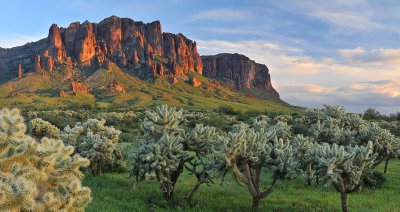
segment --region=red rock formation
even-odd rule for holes
[[[192,85],[195,87],[200,87],[202,83],[196,78],[194,77],[192,77],[191,80]]]
[[[63,91],[65,90],[61,90],[59,94],[59,97],[64,98],[64,97],[68,97],[68,94]]]
[[[96,52],[96,37],[94,31],[94,29],[95,25],[90,23],[86,20],[80,27],[75,39],[74,55],[78,62],[83,65],[91,65],[91,61],[90,60],[95,56]]]
[[[62,58],[66,56],[66,55],[65,51],[63,47],[62,36],[60,28],[55,24],[54,24],[50,27],[49,32],[48,38],[47,40],[47,44],[48,54],[57,61],[61,61]]]
[[[120,93],[125,93],[125,90],[122,85],[117,82],[118,81],[114,81],[109,85],[109,89],[111,92]]]
[[[163,39],[164,51],[165,55],[168,60],[169,68],[174,74],[183,74],[189,71],[194,71],[198,73],[202,74],[203,66],[201,59],[197,51],[196,43],[188,39],[181,34],[176,35],[169,33],[163,33]]]
[[[42,71],[41,64],[41,59],[40,55],[37,55],[36,59],[35,60],[35,71],[37,72],[41,72]]]
[[[177,84],[179,82],[177,78],[176,77],[172,77],[170,80],[171,84]]]
[[[103,20],[99,23],[90,23],[87,21],[83,23],[77,22],[71,23],[66,29],[53,24],[49,29],[48,37],[37,42],[33,42],[22,47],[18,47],[5,50],[0,50],[0,81],[9,79],[15,76],[15,71],[20,61],[26,70],[34,70],[38,72],[55,68],[66,65],[67,58],[72,58],[72,64],[76,64],[76,66],[88,66],[103,67],[106,59],[118,66],[124,68],[132,68],[147,67],[150,73],[143,75],[152,75],[151,71],[155,71],[158,75],[167,75],[172,74],[183,75],[191,71],[202,73],[202,62],[196,47],[196,43],[180,34],[163,33],[161,25],[159,21],[155,21],[147,24],[127,18],[121,18],[113,16]],[[52,67],[48,60],[53,60],[53,67]],[[153,69],[153,63],[157,65]]]
[[[19,63],[18,70],[18,78],[22,78],[23,72],[22,71],[22,67],[21,63]]]
[[[240,90],[244,89],[257,88],[265,89],[269,93],[279,99],[279,93],[272,87],[269,71],[266,65],[255,63],[254,61],[243,55],[235,54],[219,54],[212,56],[203,56],[202,58],[204,67],[203,72],[204,76],[219,80],[224,81],[227,86]]]
[[[81,92],[85,93],[89,93],[89,91],[88,87],[87,87],[84,85],[80,83],[76,82],[71,82],[71,84],[72,90],[74,95],[76,95],[78,91]]]

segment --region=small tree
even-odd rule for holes
[[[113,127],[105,126],[105,120],[90,119],[83,123],[79,122],[72,128],[69,126],[65,127],[60,137],[67,144],[75,146],[75,152],[90,160],[91,162],[89,169],[93,175],[98,175],[105,171],[109,171],[121,168],[123,165],[123,156],[121,151],[117,147],[118,137],[121,132]]]
[[[89,165],[89,161],[77,155],[71,156],[74,150],[72,146],[65,146],[62,141],[45,138],[39,141],[25,134],[26,128],[23,118],[17,109],[11,110],[3,109],[0,114],[0,208],[7,211],[83,211],[86,206],[91,200],[91,193],[90,189],[81,185],[81,179],[83,176],[80,169]]]
[[[277,139],[273,130],[266,131],[263,129],[256,131],[250,129],[235,133],[230,132],[225,136],[219,136],[219,141],[221,142],[221,146],[217,149],[217,153],[225,159],[228,167],[232,170],[238,182],[246,185],[253,199],[252,209],[256,211],[259,206],[260,200],[268,196],[272,191],[275,184],[280,177],[288,176],[296,170],[297,164],[294,159],[292,147],[289,142],[285,142],[281,139]],[[270,186],[266,189],[262,190],[261,182],[263,170],[265,168],[272,170],[272,177]]]
[[[376,156],[373,152],[373,146],[371,141],[365,146],[348,146],[346,147],[335,144],[330,145],[326,143],[316,145],[314,148],[309,151],[309,156],[315,165],[315,168],[318,175],[323,176],[326,183],[331,183],[334,188],[341,194],[342,210],[344,212],[348,212],[347,194],[357,191],[363,183],[363,178],[365,177],[367,169],[373,167]]]

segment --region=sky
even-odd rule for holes
[[[400,111],[400,1],[396,0],[226,0],[133,0],[79,0],[39,1],[18,0],[2,2],[0,29],[0,47],[7,48],[20,45],[46,37],[51,24],[55,23],[66,28],[71,22],[80,21],[98,22],[112,15],[148,22],[160,20],[164,32],[181,33],[196,41],[201,56],[226,52],[244,54],[259,63],[266,64],[269,68],[273,84],[283,100],[294,105],[312,107],[321,107],[324,103],[344,106],[348,111],[361,113],[369,107],[373,107],[386,114]]]

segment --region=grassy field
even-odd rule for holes
[[[190,205],[186,203],[185,198],[195,183],[195,178],[184,173],[181,177],[177,185],[174,203],[168,203],[162,199],[157,182],[154,181],[141,183],[138,188],[133,189],[133,184],[127,173],[114,173],[110,174],[106,174],[96,177],[85,177],[84,184],[92,189],[93,202],[87,207],[87,211],[250,211],[251,205],[251,198],[246,187],[241,187],[232,179],[227,178],[222,186],[217,183],[211,186],[203,185],[195,195],[193,203]],[[286,180],[278,181],[277,185],[271,195],[261,201],[260,211],[341,211],[340,194],[333,190],[331,186],[326,187],[306,186],[303,181],[299,178],[292,181]],[[349,211],[400,211],[400,161],[394,160],[390,164],[386,182],[381,187],[374,189],[370,189],[364,188],[361,192],[355,193],[349,195]],[[377,168],[382,171],[382,166]],[[267,183],[269,178],[265,177]]]

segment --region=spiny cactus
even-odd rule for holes
[[[360,144],[365,144],[370,141],[372,142],[373,146],[373,152],[377,154],[377,158],[375,163],[375,167],[376,166],[385,161],[384,173],[388,172],[387,171],[389,161],[392,157],[397,156],[399,149],[399,141],[395,137],[395,136],[391,134],[389,130],[383,129],[376,123],[369,123],[367,127],[360,131],[358,138]]]
[[[130,175],[135,177],[137,182],[145,180],[157,179],[160,185],[161,190],[165,199],[170,200],[173,195],[175,185],[182,170],[185,161],[189,156],[183,149],[180,137],[172,135],[165,134],[156,142],[142,142],[130,156],[131,166]]]
[[[89,165],[89,161],[77,155],[72,156],[74,149],[70,146],[65,146],[62,141],[45,138],[39,141],[25,134],[26,128],[23,118],[17,109],[9,110],[4,108],[0,113],[0,209],[8,211],[83,211],[86,206],[91,200],[91,193],[90,189],[81,185],[81,179],[83,176],[80,169]]]
[[[215,134],[215,128],[211,127],[206,127],[202,125],[197,125],[191,130],[186,133],[182,125],[183,109],[177,111],[175,107],[169,107],[164,105],[156,107],[155,111],[146,111],[146,116],[141,126],[147,138],[146,141],[141,143],[137,149],[130,153],[130,162],[131,164],[130,175],[136,178],[137,182],[143,180],[157,179],[160,184],[161,190],[165,199],[171,200],[176,183],[185,166],[185,162],[194,164],[194,158],[206,156],[210,152],[211,142]],[[188,168],[189,172],[195,170]]]
[[[183,118],[183,109],[177,111],[175,107],[168,107],[167,105],[164,105],[156,107],[155,111],[146,111],[145,118],[141,126],[143,130],[147,135],[151,135],[156,140],[162,137],[164,133],[173,133],[171,132],[178,133],[177,131],[182,132],[182,130],[178,127],[181,122]]]
[[[98,175],[105,171],[109,171],[119,169],[123,166],[123,157],[121,151],[117,147],[118,137],[121,132],[113,127],[105,126],[105,120],[90,119],[83,123],[78,122],[73,128],[67,126],[61,134],[61,139],[67,144],[75,146],[77,153],[90,160],[91,162],[89,169],[93,175]]]
[[[377,155],[373,153],[373,145],[371,141],[365,146],[340,146],[336,144],[331,145],[326,143],[316,145],[314,148],[309,151],[309,156],[313,162],[318,175],[322,176],[326,183],[331,183],[336,190],[341,193],[342,211],[348,211],[347,198],[347,194],[358,190],[362,184],[367,168],[373,167],[375,159]]]
[[[308,185],[311,185],[311,183],[315,178],[315,171],[313,167],[313,163],[308,155],[308,151],[310,151],[315,146],[315,142],[308,137],[304,137],[303,135],[298,135],[293,138],[293,139],[291,143],[294,151],[294,156],[299,162],[305,178]]]
[[[277,138],[273,130],[266,131],[262,129],[256,132],[253,128],[236,133],[229,132],[226,136],[219,136],[218,139],[221,143],[216,152],[226,160],[227,165],[233,172],[239,184],[245,184],[253,198],[253,209],[256,210],[259,206],[260,200],[266,197],[271,193],[274,186],[279,177],[288,176],[292,174],[296,170],[297,164],[295,161],[293,149],[289,143]],[[263,168],[269,168],[273,172],[271,185],[263,191],[261,189],[261,176]]]
[[[36,118],[32,120],[30,120],[28,126],[29,130],[29,134],[38,139],[45,137],[56,139],[58,139],[60,135],[60,130],[55,126],[50,123],[40,118]]]

